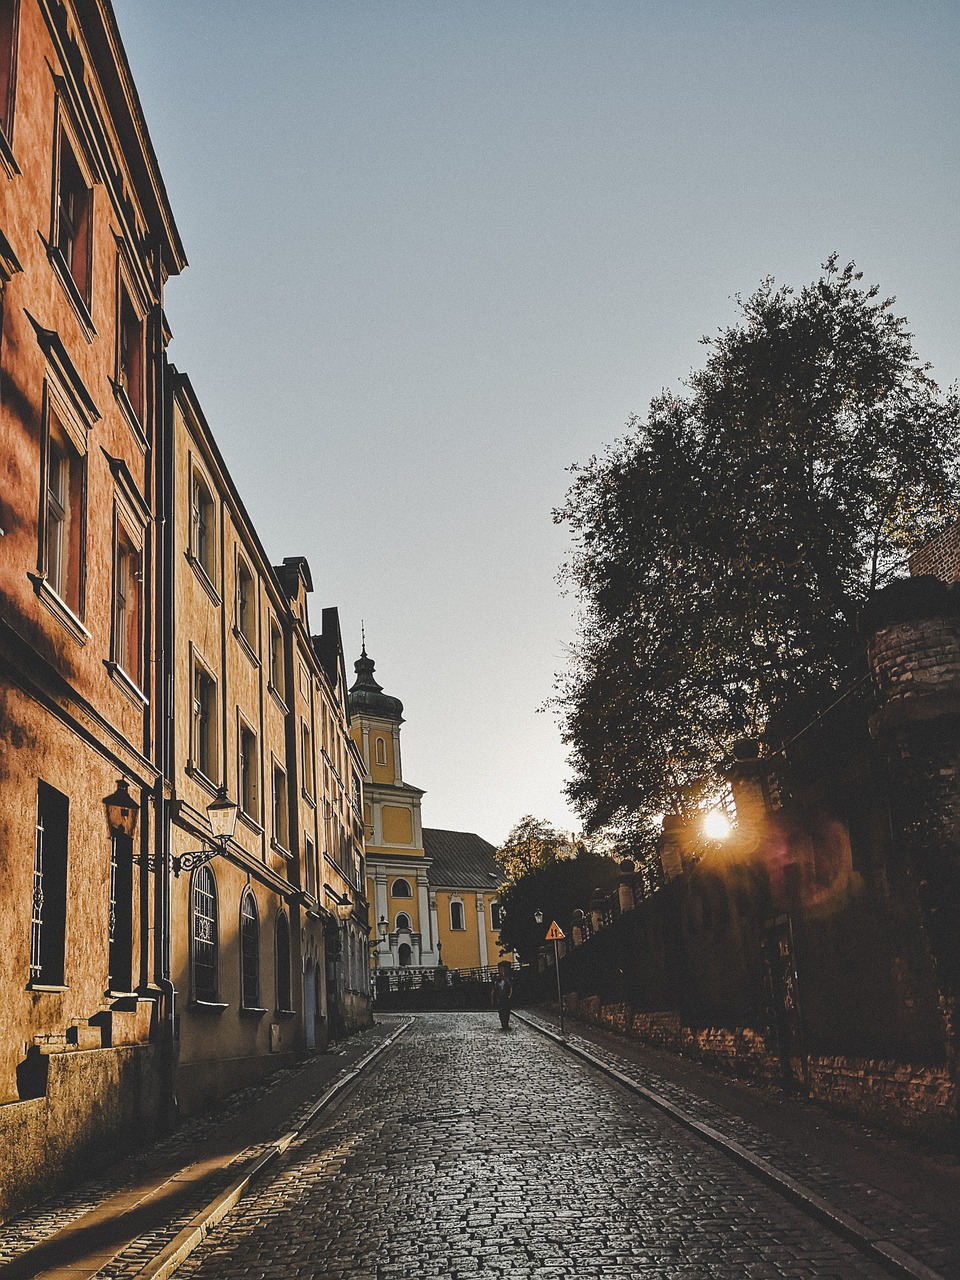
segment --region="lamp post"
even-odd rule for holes
[[[223,856],[226,852],[228,844],[234,833],[238,811],[238,805],[229,799],[225,786],[221,786],[214,800],[208,805],[206,810],[211,829],[212,839],[215,847],[185,853],[174,857],[172,862],[174,874],[177,878],[183,870],[190,871],[195,868],[204,865],[217,856]]]
[[[559,937],[563,936],[554,922],[549,933],[553,933],[553,941],[555,957],[555,967],[559,1013],[560,1036],[564,1036],[564,1007],[561,980],[559,949]],[[538,926],[542,925],[545,916],[541,909],[537,909],[534,913],[534,918]]]

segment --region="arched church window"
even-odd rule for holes
[[[451,930],[461,931],[465,929],[464,916],[464,909],[461,901],[455,899],[450,902],[450,924]]]
[[[394,881],[391,892],[392,896],[396,898],[408,898],[413,896],[410,884],[406,879],[401,878]]]
[[[375,763],[382,766],[386,765],[386,743],[383,737],[378,736],[375,740]]]
[[[411,926],[411,922],[409,916],[405,913],[402,912],[397,914],[395,924],[395,928],[397,931],[402,930],[410,930]]]

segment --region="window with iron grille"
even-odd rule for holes
[[[216,1002],[218,998],[218,926],[216,888],[214,877],[209,868],[205,866],[198,869],[194,877],[192,900],[192,963],[194,1000],[206,1002]]]
[[[281,910],[276,917],[275,938],[276,968],[276,987],[277,1009],[281,1011],[292,1011],[290,961],[290,942],[289,925],[285,913]]]
[[[109,967],[108,986],[111,991],[129,992],[132,984],[132,940],[133,838],[121,834],[112,837],[111,846],[109,908]]]
[[[260,937],[259,920],[256,903],[253,894],[248,891],[244,896],[241,911],[241,1005],[246,1008],[260,1008]]]
[[[30,981],[43,985],[63,985],[64,967],[67,889],[67,848],[69,801],[66,795],[38,779],[38,795],[31,923]]]

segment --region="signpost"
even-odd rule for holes
[[[554,942],[555,964],[559,1009],[560,1035],[564,1036],[564,1009],[561,982],[558,941],[565,939],[565,935],[554,920],[546,933],[545,940]]]

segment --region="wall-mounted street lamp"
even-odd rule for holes
[[[544,914],[542,910],[537,909],[534,913],[534,919],[538,926],[543,924],[544,919]]]
[[[215,847],[196,851],[190,851],[173,858],[173,874],[178,877],[184,870],[189,871],[207,863],[217,856],[223,856],[226,852],[227,846],[234,833],[239,806],[228,798],[225,786],[221,786],[215,799],[207,806],[206,810]]]
[[[120,777],[115,791],[103,800],[106,810],[107,823],[112,837],[124,836],[132,840],[136,830],[139,806],[130,794],[126,780]]]

